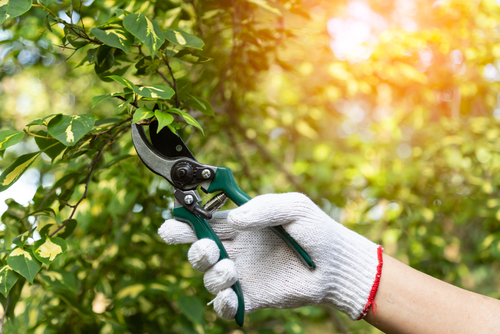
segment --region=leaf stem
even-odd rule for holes
[[[50,136],[48,137],[35,134],[30,132],[28,129],[24,128],[23,131],[24,132],[29,135],[35,137],[46,139],[56,139]]]

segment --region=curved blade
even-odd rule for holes
[[[154,148],[160,153],[169,158],[180,157],[184,157],[197,161],[193,155],[190,151],[187,146],[184,142],[181,137],[174,133],[167,127],[162,128],[159,133],[157,133],[158,123],[157,121],[153,121],[149,126],[150,132],[151,142]]]
[[[132,124],[132,137],[134,146],[140,158],[145,165],[153,172],[163,177],[172,184],[170,172],[173,165],[178,159],[173,159],[166,157],[161,154],[152,146],[147,137],[142,126],[136,124]]]

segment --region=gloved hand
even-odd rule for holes
[[[207,272],[204,276],[204,283],[209,292],[217,295],[214,301],[214,307],[219,316],[229,320],[235,317],[238,302],[236,295],[230,287],[239,278],[243,292],[246,313],[265,308],[294,308],[309,305],[328,304],[345,313],[353,320],[364,317],[372,304],[377,290],[382,268],[382,248],[360,235],[346,228],[329,217],[306,196],[298,193],[263,195],[256,197],[237,209],[216,213],[210,223],[226,249],[231,260],[225,259],[218,262],[219,250],[211,239],[197,239],[192,229],[188,224],[174,220],[167,220],[159,229],[160,236],[169,244],[193,243],[188,254],[189,261],[195,269]],[[308,269],[287,245],[267,227],[281,225],[304,248],[316,265],[316,269]]]

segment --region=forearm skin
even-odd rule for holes
[[[376,306],[374,315],[372,307],[364,320],[386,333],[424,334],[435,333],[451,333],[455,334],[466,333],[500,333],[500,301],[465,290],[459,288],[422,273],[384,254],[383,258],[384,264],[379,288],[375,300]]]

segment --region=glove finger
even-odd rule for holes
[[[306,196],[300,193],[286,193],[284,194],[269,194],[258,196],[248,202],[240,207],[231,211],[228,216],[227,220],[229,224],[237,230],[244,231],[248,231],[261,229],[265,227],[280,225],[290,223],[304,217],[319,208]]]
[[[237,312],[238,304],[238,299],[236,293],[231,288],[227,288],[227,289],[220,291],[212,302],[214,303],[214,309],[219,316],[220,317],[226,320],[233,320]]]
[[[177,244],[192,243],[198,240],[193,230],[189,224],[172,219],[165,221],[158,230],[158,233],[163,240],[168,244]]]
[[[208,269],[204,276],[204,284],[209,292],[215,295],[219,292],[223,290],[232,286],[238,279],[236,267],[233,261],[229,259],[224,259],[216,263],[212,268]]]
[[[228,215],[231,210],[227,210],[225,211],[219,211],[214,213],[212,219],[209,220],[209,223],[220,240],[226,240],[233,239],[238,233],[233,226],[228,223],[227,219]]]
[[[210,239],[204,238],[195,242],[190,248],[188,252],[188,259],[194,269],[203,272],[207,271],[211,267],[216,264],[218,260],[220,255],[220,251],[216,243]]]

